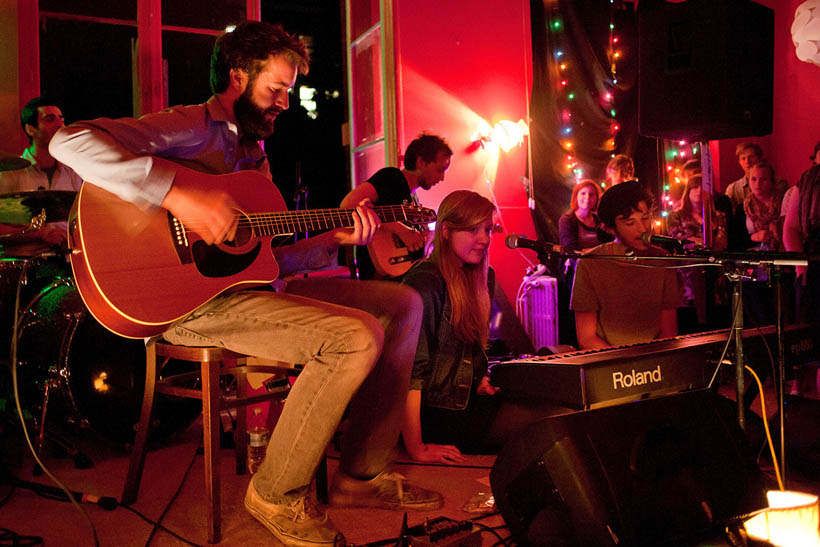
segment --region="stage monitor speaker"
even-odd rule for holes
[[[689,0],[679,3],[671,3],[660,0],[642,0],[638,9],[639,59],[639,134],[646,136],[678,140],[701,141],[766,135],[772,132],[774,44],[774,15],[772,10],[749,0]]]
[[[698,390],[625,404],[545,418],[535,422],[513,437],[499,454],[489,477],[497,506],[519,545],[582,546],[691,544],[691,540],[721,533],[722,525],[733,518],[767,506],[761,474],[749,454],[736,421],[734,404],[709,390]]]

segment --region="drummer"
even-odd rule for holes
[[[44,97],[36,97],[27,103],[21,113],[21,126],[31,144],[21,153],[21,158],[28,161],[28,166],[20,169],[0,171],[0,194],[7,194],[34,191],[62,190],[79,191],[83,180],[69,167],[60,163],[49,154],[48,147],[53,135],[64,126],[64,118],[61,109],[55,102]],[[27,255],[36,254],[43,246],[63,245],[66,238],[66,222],[49,223],[38,230],[21,235],[7,236],[0,241],[8,254]],[[0,218],[0,234],[9,234],[22,231],[20,225],[1,224],[6,219]]]

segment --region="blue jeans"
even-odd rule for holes
[[[202,306],[163,335],[171,343],[187,345],[214,345],[255,356],[305,365],[289,394],[281,416],[272,434],[265,459],[252,481],[260,496],[272,503],[286,503],[306,493],[322,455],[350,402],[350,426],[342,441],[341,469],[353,477],[369,478],[383,471],[393,457],[417,343],[422,308],[421,299],[413,289],[391,282],[361,281],[333,278],[289,279],[285,293],[245,290],[220,296]]]

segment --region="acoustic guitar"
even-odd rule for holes
[[[84,302],[95,318],[109,330],[124,337],[141,338],[160,334],[172,324],[227,289],[236,286],[266,284],[275,280],[279,271],[271,248],[295,233],[354,226],[353,209],[324,209],[288,211],[277,188],[269,179],[254,171],[244,171],[223,175],[206,175],[178,166],[175,184],[186,184],[227,193],[238,205],[239,224],[235,240],[217,245],[208,245],[194,231],[164,209],[145,210],[93,184],[84,183],[76,199],[69,218],[70,259],[76,284]],[[435,220],[435,211],[411,205],[375,207],[374,211],[383,223],[398,222],[426,224]]]
[[[367,246],[368,253],[375,269],[383,277],[395,277],[403,275],[417,262],[425,258],[425,247],[411,252],[406,242],[411,238],[418,237],[418,230],[420,230],[426,244],[428,230],[423,225],[415,229],[400,222],[382,224],[376,232],[372,240]]]

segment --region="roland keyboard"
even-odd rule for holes
[[[496,363],[490,367],[491,383],[500,388],[506,397],[547,399],[570,408],[586,409],[600,407],[673,392],[705,387],[710,380],[730,333],[729,329],[656,340],[652,342],[544,356],[537,356]],[[816,329],[805,326],[795,326],[784,329],[786,366],[800,364],[817,360]],[[748,329],[743,332],[745,362],[768,367],[769,356],[760,334],[764,334],[775,359],[777,354],[776,327],[770,326],[759,329]],[[725,358],[733,359],[734,340]]]

